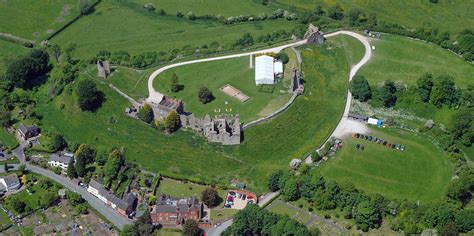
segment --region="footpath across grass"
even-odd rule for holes
[[[405,199],[425,202],[441,198],[446,195],[448,184],[452,177],[453,167],[445,154],[428,139],[409,132],[387,128],[374,128],[370,134],[394,144],[400,144],[406,146],[406,151],[395,150],[374,142],[350,137],[344,140],[343,147],[333,158],[323,163],[319,168],[319,172],[325,177],[339,182],[344,181],[352,182],[356,187],[370,194],[378,193],[388,198]],[[363,151],[355,148],[356,144],[360,144],[365,147]]]

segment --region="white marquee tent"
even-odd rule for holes
[[[255,79],[256,85],[267,84],[273,85],[274,83],[274,68],[273,61],[274,61],[273,57],[272,57],[264,55],[263,56],[259,56],[255,58]]]
[[[279,75],[283,74],[284,70],[283,72],[283,63],[280,61],[276,61],[274,64],[274,73],[275,75]]]

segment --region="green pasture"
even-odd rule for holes
[[[227,208],[223,209],[212,209],[210,215],[211,213],[210,217],[212,221],[225,219],[231,217],[235,215],[239,210],[235,209],[232,209]]]
[[[403,200],[420,201],[425,202],[438,199],[446,195],[448,184],[452,177],[453,167],[443,152],[426,137],[417,136],[416,134],[395,129],[374,128],[370,135],[378,137],[391,143],[405,145],[407,150],[403,151],[389,148],[381,144],[365,140],[349,137],[344,140],[343,148],[336,153],[335,157],[322,164],[317,170],[325,177],[339,182],[344,181],[352,182],[356,187],[370,194],[379,193],[386,197]],[[354,147],[357,143],[364,146],[365,150],[358,150]]]
[[[365,53],[365,48],[362,43],[358,40],[350,36],[345,35],[341,35],[333,39],[335,41],[346,48],[350,48],[353,50],[350,50],[346,51],[346,56],[348,63],[352,66],[358,63],[363,57]]]
[[[402,25],[409,28],[419,28],[423,26],[429,26],[437,28],[441,31],[447,31],[452,34],[456,34],[465,29],[471,28],[474,23],[472,0],[440,0],[436,5],[427,0],[406,0],[402,1],[386,0],[379,0],[375,1],[371,0],[277,0],[271,5],[274,7],[280,7],[289,8],[294,7],[298,10],[303,11],[313,11],[318,3],[323,3],[323,8],[327,10],[328,8],[337,4],[341,5],[346,12],[353,8],[362,9],[366,14],[375,13],[380,22],[394,23]]]
[[[255,85],[255,68],[249,68],[249,56],[210,62],[193,64],[175,68],[168,70],[158,76],[154,81],[154,87],[159,91],[167,95],[178,98],[183,100],[185,104],[185,110],[193,113],[198,117],[203,117],[207,114],[213,116],[223,114],[239,114],[242,122],[247,122],[259,118],[261,110],[266,109],[268,114],[285,104],[292,95],[288,92],[288,88],[283,87],[281,82],[278,82],[272,92],[262,91],[261,88]],[[250,97],[245,103],[224,93],[220,88],[228,84]],[[208,87],[216,99],[206,104],[201,103],[198,98],[198,92],[201,87]],[[180,84],[184,85],[184,89],[176,93],[170,91],[172,73],[178,76]]]
[[[409,85],[416,85],[416,80],[427,72],[433,73],[435,76],[443,74],[448,74],[453,76],[457,85],[464,88],[469,84],[474,84],[472,75],[474,75],[474,66],[466,62],[461,58],[452,53],[433,44],[429,44],[422,41],[410,39],[405,37],[389,35],[383,34],[381,39],[372,40],[371,44],[377,48],[373,52],[372,57],[368,63],[362,67],[358,73],[364,76],[371,84],[383,82],[385,80],[402,81]]]
[[[8,41],[2,40],[0,40],[0,74],[4,74],[2,73],[6,71],[6,66],[9,60],[25,54],[28,50],[28,49],[17,44]]]
[[[54,31],[64,25],[79,14],[79,0],[50,0],[46,1],[26,0],[7,0],[5,1],[0,1],[0,32],[14,35],[22,38],[40,41],[50,35]]]
[[[123,67],[117,67],[113,72],[105,81],[112,84],[126,94],[131,97],[137,100],[144,99],[148,97],[148,92],[147,83],[150,72],[148,71],[137,71]],[[96,68],[88,73],[88,75],[95,78],[96,76]]]
[[[143,6],[146,4],[151,3],[155,6],[156,10],[163,9],[168,13],[166,14],[175,15],[179,11],[186,15],[189,12],[193,12],[194,14],[199,16],[208,14],[215,15],[229,16],[250,15],[258,15],[261,13],[266,13],[271,11],[271,9],[252,0],[239,0],[237,5],[235,0],[165,0],[137,0],[136,2]]]
[[[77,46],[76,55],[83,58],[94,56],[101,50],[117,51],[124,50],[132,54],[151,51],[162,51],[167,52],[173,49],[181,49],[185,47],[199,47],[216,41],[221,45],[229,46],[246,33],[251,33],[255,37],[278,30],[290,31],[295,27],[295,23],[284,20],[278,20],[230,25],[199,21],[191,21],[184,19],[180,19],[173,15],[163,16],[148,12],[138,5],[112,1],[104,1],[96,6],[95,12],[79,20],[51,40],[56,44],[65,45],[76,42]]]

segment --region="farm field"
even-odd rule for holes
[[[185,14],[192,12],[198,16],[207,14],[227,16],[252,15],[258,15],[261,13],[266,13],[271,11],[271,8],[267,7],[252,0],[239,0],[238,4],[235,4],[235,1],[231,0],[195,0],[191,1],[187,0],[137,0],[136,2],[142,5],[146,4],[151,3],[155,6],[156,10],[160,9],[164,9],[167,13],[167,14],[174,15],[179,11]]]
[[[416,85],[416,80],[427,72],[433,73],[435,76],[443,74],[448,74],[454,77],[456,85],[465,88],[469,84],[474,84],[471,77],[474,73],[474,67],[456,55],[438,46],[420,41],[411,39],[404,37],[383,34],[381,39],[375,40],[371,42],[376,48],[371,59],[357,74],[365,76],[371,85],[382,82],[385,80],[402,81],[409,85]]]
[[[53,43],[64,45],[71,43],[77,43],[76,55],[83,58],[95,56],[101,50],[117,51],[124,50],[133,55],[140,52],[151,51],[162,51],[166,52],[173,49],[180,49],[186,47],[199,47],[203,45],[208,45],[215,41],[222,45],[228,46],[248,32],[255,36],[270,33],[277,29],[289,31],[295,27],[294,23],[284,20],[273,20],[264,22],[226,25],[201,21],[190,21],[178,18],[174,15],[160,16],[155,13],[146,12],[142,6],[123,2],[105,1],[97,5],[93,14],[83,17],[54,38]]]
[[[352,182],[356,187],[370,194],[378,193],[388,198],[426,202],[438,199],[445,196],[449,182],[452,176],[453,167],[444,153],[428,140],[408,132],[391,129],[374,128],[370,135],[386,140],[392,143],[406,145],[406,151],[395,150],[374,142],[350,137],[345,140],[342,149],[336,154],[334,158],[327,161],[320,166],[318,171],[325,177],[339,182],[344,181]],[[365,150],[358,150],[354,147],[358,144],[364,145]]]
[[[204,117],[207,113],[212,117],[219,114],[239,114],[242,122],[247,122],[262,117],[259,115],[267,115],[280,107],[287,102],[292,95],[287,92],[288,88],[283,87],[281,83],[277,83],[272,93],[261,91],[259,87],[254,84],[255,68],[249,68],[249,56],[210,62],[193,64],[175,68],[166,71],[158,76],[154,81],[154,87],[159,91],[167,95],[178,98],[183,100],[185,104],[185,111],[194,113],[198,117]],[[239,90],[251,98],[247,101],[243,102],[224,93],[220,88],[228,84]],[[198,92],[201,87],[208,87],[215,98],[211,103],[203,104],[199,101],[197,96]],[[180,84],[184,85],[184,89],[176,93],[170,92],[171,78],[174,73],[178,76]],[[268,106],[272,102],[272,110],[266,109],[266,114],[259,113]]]
[[[228,184],[231,178],[235,178],[246,182],[249,189],[259,194],[267,191],[266,182],[267,178],[273,171],[287,166],[290,160],[296,157],[300,158],[321,144],[336,125],[344,106],[347,81],[348,66],[344,49],[327,43],[327,46],[302,48],[306,83],[306,94],[298,98],[289,110],[267,123],[246,130],[244,143],[235,147],[225,147],[209,143],[193,132],[181,131],[168,138],[148,125],[125,116],[122,112],[129,104],[126,100],[110,89],[105,82],[98,84],[99,89],[105,93],[106,101],[96,113],[82,112],[78,108],[75,94],[64,93],[47,103],[43,101],[37,109],[38,114],[44,115],[42,128],[50,132],[57,132],[63,134],[67,140],[80,143],[90,143],[92,139],[95,148],[124,147],[126,158],[147,170],[157,172],[165,172]],[[42,86],[40,93],[47,93],[47,86]]]
[[[79,15],[79,0],[51,0],[45,1],[27,0],[13,1],[0,1],[0,28],[0,32],[10,34],[24,38],[40,41],[59,28],[70,20]]]
[[[348,0],[277,0],[271,5],[274,7],[282,7],[289,8],[292,6],[301,11],[313,11],[318,3],[323,3],[325,9],[336,4],[340,4],[346,12],[353,8],[358,8],[367,13],[375,13],[379,21],[390,23],[396,23],[409,28],[417,28],[430,25],[437,28],[441,31],[447,31],[454,35],[463,30],[471,27],[474,23],[474,19],[472,1],[468,0],[462,0],[440,1],[436,4],[433,4],[428,1],[404,1],[382,0],[375,1],[369,0],[360,0],[356,1]]]

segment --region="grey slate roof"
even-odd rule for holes
[[[199,200],[194,196],[190,198],[182,198],[180,199],[169,196],[163,195],[161,195],[155,208],[156,213],[162,213],[166,212],[170,213],[183,212],[188,212],[190,208],[194,208],[199,209],[200,207]]]
[[[116,205],[119,208],[123,210],[127,210],[128,206],[128,203],[123,200],[119,198],[109,191],[103,187],[104,186],[93,179],[92,179],[89,184],[89,186],[93,188],[98,190],[99,194],[101,195],[109,201]]]
[[[3,177],[1,178],[5,180],[6,185],[5,187],[3,184],[0,184],[0,190],[2,190],[4,191],[13,187],[13,186],[20,185],[20,182],[18,177],[16,173],[12,173],[12,174]]]
[[[73,158],[73,157],[61,155],[55,154],[51,154],[50,157],[50,161],[60,162],[61,163],[68,164]]]
[[[24,134],[25,134],[29,131],[30,132],[34,132],[38,131],[38,127],[35,125],[31,125],[27,127],[26,128],[22,122],[19,126],[19,130]]]

